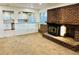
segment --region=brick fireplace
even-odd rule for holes
[[[52,9],[49,9],[47,12],[47,20],[48,32],[43,34],[44,37],[50,40],[59,44],[68,48],[76,51],[79,50],[79,4],[72,4],[74,5],[70,5],[56,8]]]
[[[72,4],[74,5],[70,5],[56,8],[52,9],[50,9],[47,11],[48,17],[48,22],[47,20],[48,28],[48,33],[56,36],[61,36],[60,33],[61,29],[60,31],[62,25],[66,26],[66,32],[64,36],[66,37],[70,37],[77,41],[79,41],[79,4]]]

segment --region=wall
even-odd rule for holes
[[[20,8],[12,7],[4,6],[0,6],[0,21],[2,22],[3,21],[2,18],[2,10],[9,10],[14,11],[14,15],[15,23],[17,23],[18,16],[18,12],[21,11],[32,12],[36,15],[37,14],[37,10],[31,9]]]
[[[38,32],[38,27],[39,17],[38,10],[31,9],[19,8],[6,6],[0,6],[0,38],[3,37],[12,36],[16,35],[20,35],[25,34]],[[14,11],[14,13],[13,17],[15,21],[14,20],[15,24],[15,30],[5,31],[4,30],[5,27],[4,26],[2,15],[2,10],[9,10]],[[18,13],[19,11],[32,12],[33,12],[33,13],[35,17],[36,23],[30,24],[31,23],[27,23],[19,24],[18,21]]]

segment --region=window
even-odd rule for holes
[[[14,23],[14,21],[13,17],[14,11],[8,11],[4,10],[2,11],[3,13],[3,20],[4,26],[4,30],[11,30],[12,29],[12,25],[10,24]]]
[[[47,22],[47,12],[40,12],[40,23],[43,24]]]
[[[9,11],[3,10],[3,20],[13,20],[13,15],[14,11]]]
[[[47,12],[40,12],[40,23],[43,24],[47,22]]]
[[[20,23],[24,23],[28,21],[28,13],[19,12],[18,15],[19,15],[18,18],[18,22]]]
[[[32,12],[29,16],[29,18],[28,22],[31,23],[35,23],[35,21],[34,14]]]

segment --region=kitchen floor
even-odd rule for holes
[[[55,43],[43,37],[42,36],[40,33],[35,33],[31,34],[21,35],[10,37],[0,38],[0,54],[3,55],[79,55],[79,52],[75,52],[69,49],[57,44],[58,43]]]

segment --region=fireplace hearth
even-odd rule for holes
[[[47,18],[48,32],[43,34],[43,36],[47,38],[47,39],[51,39],[50,40],[64,46],[70,48],[74,50],[79,50],[79,14],[78,15],[79,9],[79,4],[73,4],[75,5],[70,5],[57,8],[50,9],[47,11],[48,17]],[[74,44],[78,43],[77,45],[72,45],[74,42]],[[67,38],[69,38],[73,39],[71,40]],[[65,39],[60,39],[63,38]],[[70,43],[72,44],[69,44]]]
[[[50,40],[63,46],[73,50],[74,51],[79,51],[79,41],[78,43],[79,39],[79,25],[75,25],[67,24],[59,24],[51,23],[47,23],[48,25],[48,33],[44,33],[43,36],[44,37]],[[66,32],[64,36],[63,37],[61,36],[61,32],[64,32],[60,29],[64,29],[60,27],[65,26],[66,28]]]

